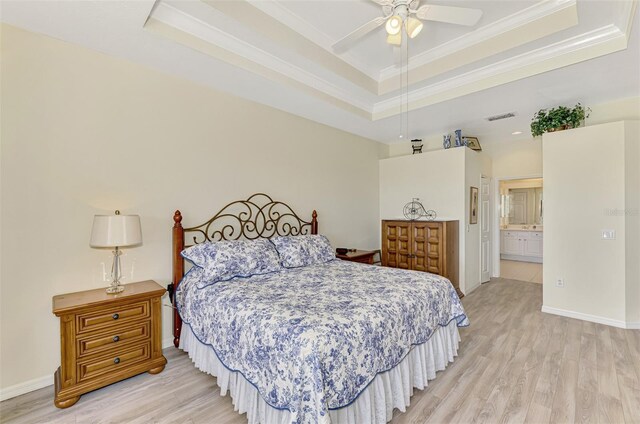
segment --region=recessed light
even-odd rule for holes
[[[399,135],[399,138],[402,139],[403,137],[403,135]]]
[[[516,131],[511,134],[513,135],[519,135],[523,133],[522,131]]]

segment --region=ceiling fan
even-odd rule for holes
[[[476,24],[482,15],[483,10],[449,6],[426,4],[419,7],[420,0],[370,0],[382,6],[384,16],[373,19],[349,34],[334,44],[332,49],[338,54],[348,49],[356,40],[384,24],[388,35],[387,42],[392,45],[397,46],[402,45],[402,27],[404,27],[408,37],[413,38],[417,36],[423,28],[422,20],[442,22],[461,25],[472,26]]]

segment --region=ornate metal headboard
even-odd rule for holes
[[[317,212],[313,211],[311,221],[306,221],[301,218],[286,204],[280,201],[275,201],[269,196],[263,193],[257,193],[244,200],[240,200],[229,203],[218,212],[210,219],[202,224],[194,227],[182,228],[182,213],[178,209],[173,216],[173,282],[170,286],[170,292],[174,294],[184,275],[184,260],[181,255],[182,250],[186,247],[208,241],[235,240],[242,238],[246,239],[269,238],[280,235],[318,234]],[[174,309],[174,345],[178,348],[181,328],[181,319],[176,309]]]

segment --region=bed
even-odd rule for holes
[[[317,212],[313,212],[310,222],[303,220],[288,206],[264,194],[256,194],[247,199],[230,203],[208,221],[196,227],[182,228],[182,214],[176,210],[173,229],[174,303],[174,344],[188,353],[197,368],[216,377],[222,395],[230,392],[236,411],[247,414],[248,423],[387,423],[395,408],[405,411],[415,388],[422,389],[457,356],[459,339],[458,328],[469,324],[457,294],[449,281],[437,275],[368,265],[331,258],[302,266],[272,270],[268,273],[235,277],[224,281],[214,281],[205,269],[195,266],[185,274],[185,262],[180,253],[187,247],[205,242],[242,239],[279,241],[290,236],[314,237],[318,232]],[[284,265],[286,252],[278,251]]]

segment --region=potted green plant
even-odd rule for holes
[[[542,109],[535,114],[532,120],[531,127],[531,132],[534,137],[539,136],[546,132],[551,132],[580,127],[588,116],[591,109],[582,107],[581,103],[577,103],[573,108],[563,106],[559,106],[555,108],[547,109]]]

